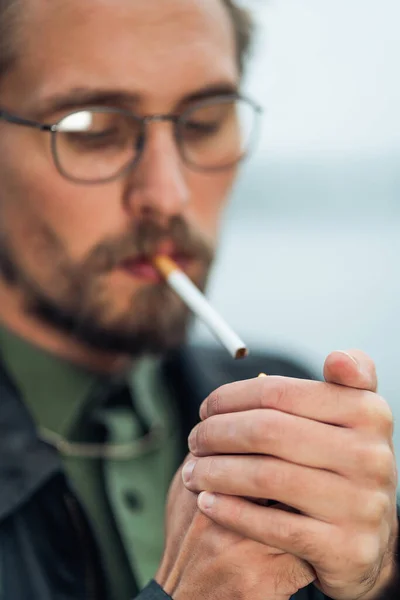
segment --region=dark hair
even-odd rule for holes
[[[4,74],[9,69],[14,57],[14,53],[15,35],[10,35],[10,31],[15,31],[16,23],[16,14],[20,4],[20,0],[0,0],[0,76]]]
[[[235,0],[223,0],[223,1],[231,16],[233,22],[235,34],[237,50],[237,58],[241,74],[243,72],[253,36],[253,22],[250,11],[238,6],[235,2]]]
[[[16,54],[18,14],[21,8],[21,0],[0,0],[0,76],[4,74],[11,66]],[[234,0],[222,0],[231,16],[234,27],[237,46],[237,56],[240,72],[243,72],[247,56],[252,39],[253,27],[252,20],[249,11],[242,8],[237,5]]]

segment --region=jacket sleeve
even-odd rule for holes
[[[133,600],[172,600],[172,598],[167,594],[164,591],[154,580]],[[302,590],[290,599],[293,600],[317,600],[332,600],[326,596],[321,594],[314,586],[310,586]],[[400,566],[398,563],[399,570],[396,578],[377,600],[399,600],[400,584]]]
[[[154,580],[133,600],[172,600],[172,598],[167,594],[164,591]],[[293,595],[291,600],[303,600],[302,591],[304,594],[304,600],[331,600],[331,599],[320,593],[317,589],[310,585],[308,588],[303,590],[294,596]],[[400,576],[398,575],[392,583],[382,594],[378,600],[399,600],[400,584]]]
[[[153,579],[141,592],[138,596],[136,596],[134,600],[173,600]]]
[[[397,566],[397,572],[396,577],[395,579],[387,589],[383,592],[382,597],[382,598],[378,600],[397,600],[399,599],[400,589],[400,568],[398,563]]]

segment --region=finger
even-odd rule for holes
[[[393,416],[387,403],[379,396],[368,391],[358,390],[322,382],[273,376],[237,382],[225,385],[214,391],[203,403],[200,414],[203,420],[213,415],[239,412],[262,408],[272,409],[328,424],[346,427],[358,427],[368,429],[382,430],[385,434],[390,436],[393,426]]]
[[[327,382],[349,387],[375,392],[377,389],[377,378],[375,365],[372,359],[362,351],[358,350],[350,350],[346,352],[337,351],[330,354],[327,358],[324,365],[324,377]]]
[[[256,454],[272,456],[295,464],[334,472],[354,480],[365,480],[390,479],[393,469],[393,455],[388,444],[375,436],[367,439],[358,435],[351,429],[333,426],[273,410],[260,409],[257,410],[213,416],[196,426],[189,437],[189,445],[192,455],[196,457],[219,455],[239,455]]]
[[[249,411],[212,416],[195,427],[189,438],[189,447],[192,455],[199,457],[217,454],[260,454],[272,456],[305,466],[324,469],[344,474],[357,471],[360,467],[356,454],[352,449],[355,444],[353,431],[270,409],[260,409]]]
[[[351,519],[358,523],[372,504],[372,492],[366,489],[365,492],[338,475],[320,470],[311,469],[269,457],[251,456],[220,456],[202,458],[189,465],[183,474],[184,483],[191,492],[207,491],[226,495],[244,497],[267,498],[284,504],[296,509],[306,515],[321,521],[332,523],[347,522]]]
[[[320,557],[321,549],[332,541],[332,526],[305,516],[273,508],[261,507],[240,498],[202,492],[198,498],[198,506],[202,513],[221,526],[242,536],[260,543],[286,552],[315,564]]]

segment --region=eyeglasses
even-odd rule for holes
[[[60,174],[72,181],[83,184],[106,183],[118,178],[137,165],[145,149],[148,125],[157,122],[169,122],[173,125],[175,140],[183,161],[192,169],[207,172],[216,172],[231,168],[249,155],[259,132],[259,121],[262,111],[261,107],[248,98],[237,95],[225,95],[200,101],[179,114],[158,114],[141,117],[129,111],[115,108],[91,107],[71,112],[54,124],[44,124],[23,118],[0,109],[0,118],[16,125],[31,127],[51,133],[51,145],[54,162]]]

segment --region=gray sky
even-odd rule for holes
[[[247,91],[267,109],[261,146],[261,151],[273,155],[363,155],[400,154],[400,0],[249,0],[243,3],[253,6],[261,26],[256,56],[248,77]]]

